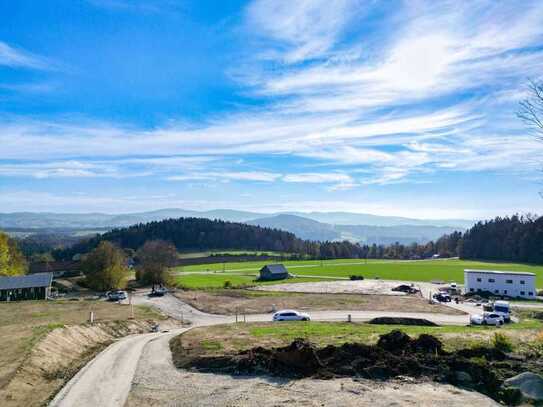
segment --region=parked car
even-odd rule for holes
[[[391,291],[408,293],[409,294],[415,294],[419,293],[420,290],[412,285],[414,284],[408,285],[406,284],[402,284],[398,286],[392,288]]]
[[[500,315],[496,313],[484,313],[482,314],[471,315],[470,320],[471,324],[476,325],[492,325],[499,326],[504,324],[504,318]]]
[[[128,297],[126,292],[121,290],[115,290],[117,291],[113,291],[106,293],[106,296],[109,301],[121,301],[127,299]]]
[[[434,299],[440,302],[451,302],[451,296],[445,293],[440,292],[433,295],[433,299]]]
[[[156,287],[158,288],[153,288],[151,292],[149,293],[149,297],[160,297],[164,296],[167,292],[167,289],[164,287]]]
[[[310,321],[310,317],[308,314],[299,312],[294,310],[282,310],[273,314],[273,321]]]

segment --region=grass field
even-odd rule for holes
[[[455,259],[447,260],[403,261],[371,260],[366,261],[358,259],[339,259],[326,261],[287,261],[283,263],[288,268],[290,273],[299,276],[339,277],[344,278],[354,274],[362,275],[366,278],[374,278],[410,281],[430,281],[435,280],[452,281],[463,283],[464,277],[464,269],[470,268],[475,269],[505,270],[531,272],[537,274],[536,283],[538,287],[543,287],[543,265],[537,265],[475,261],[467,261]],[[211,277],[206,276],[199,280],[194,275],[181,277],[191,284],[191,288],[198,288],[211,285],[222,286],[220,282],[229,279],[234,283],[236,276],[230,276],[221,280],[220,272],[224,271],[232,273],[240,274],[238,282],[245,281],[248,285],[254,277],[246,275],[255,275],[266,262],[240,262],[238,263],[225,263],[188,266],[176,269],[180,274],[184,272],[215,271],[219,272]]]
[[[221,273],[215,274],[189,274],[177,276],[175,280],[177,287],[188,289],[210,289],[225,288],[225,282],[229,281],[231,286],[237,288],[245,287],[255,285],[271,284],[278,283],[278,281],[266,282],[255,282],[255,275],[241,275]],[[322,279],[308,278],[293,278],[287,280],[279,281],[291,283],[299,282],[318,281]],[[322,280],[328,280],[323,278]]]

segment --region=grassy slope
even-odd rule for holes
[[[482,269],[520,271],[532,272],[537,275],[536,285],[543,288],[543,266],[511,263],[499,263],[476,261],[450,260],[404,261],[369,260],[367,264],[359,259],[340,259],[322,262],[316,261],[283,262],[291,273],[301,276],[305,275],[347,277],[353,274],[359,274],[369,278],[375,278],[414,281],[428,281],[435,280],[454,281],[462,283],[464,279],[464,268]],[[224,268],[226,272],[230,271],[242,274],[254,274],[267,262],[243,262],[239,263],[225,263]],[[178,271],[223,271],[223,264],[205,264],[207,265],[188,266],[178,269]],[[248,282],[252,278],[240,276],[243,280]],[[229,277],[232,281],[234,276]],[[215,277],[218,281],[219,277]]]
[[[70,324],[81,324],[87,321],[91,310],[95,311],[96,321],[126,320],[130,315],[130,306],[111,303],[92,301],[26,301],[23,302],[0,303],[0,389],[5,384],[9,377],[30,350],[42,337],[55,328]],[[157,319],[162,317],[147,307],[135,307],[135,317],[141,319]]]

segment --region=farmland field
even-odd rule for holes
[[[467,261],[455,259],[447,260],[426,260],[420,261],[370,260],[352,259],[337,259],[339,260],[313,261],[287,261],[283,262],[291,274],[298,276],[316,276],[326,278],[346,278],[354,274],[370,278],[412,281],[428,281],[437,280],[463,282],[465,268],[531,272],[537,274],[536,283],[538,287],[543,287],[543,265],[537,265],[476,261]],[[196,282],[197,277],[203,276],[204,280],[211,279],[217,282],[223,277],[223,282],[229,278],[233,284],[236,279],[243,280],[251,284],[259,269],[268,262],[240,262],[238,263],[223,263],[188,266],[176,269],[183,280],[189,280],[189,275],[182,276],[186,272],[218,272],[212,275],[196,274],[190,274],[190,279]],[[221,276],[223,271],[234,275]],[[198,288],[198,284],[194,283],[190,288]],[[288,282],[296,282],[294,279]],[[216,283],[221,287],[221,283]]]
[[[225,287],[225,282],[230,282],[230,287],[243,287],[258,284],[275,284],[283,282],[294,283],[325,280],[330,280],[323,278],[292,278],[287,280],[264,282],[255,282],[256,275],[242,275],[222,273],[210,274],[205,273],[199,274],[191,274],[181,275],[176,277],[176,285],[181,288],[190,289],[206,289],[221,288]]]

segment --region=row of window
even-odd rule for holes
[[[524,291],[520,291],[520,296],[522,296],[526,295],[526,292]],[[508,294],[508,290],[503,290],[503,294],[506,295]],[[532,296],[534,295],[533,292],[528,292],[528,296]],[[494,292],[495,294],[499,294],[499,290],[495,289]],[[470,288],[470,292],[474,292],[475,290],[474,288]],[[483,289],[479,288],[478,287],[477,292],[481,292],[482,290]]]
[[[495,279],[489,278],[488,281],[490,283],[494,283],[495,281]],[[513,280],[508,279],[506,282],[508,284],[513,284]],[[525,280],[521,280],[519,281],[521,285],[525,285]],[[477,282],[482,282],[482,278],[476,278]]]

